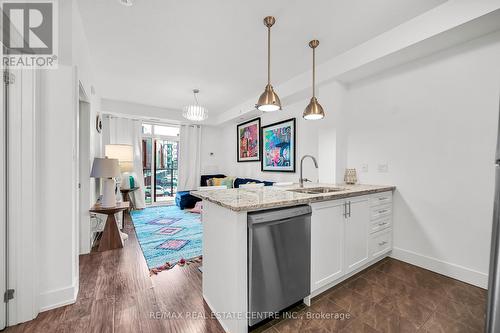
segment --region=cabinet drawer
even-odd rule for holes
[[[385,253],[390,251],[392,248],[392,228],[389,228],[376,233],[370,235],[370,257],[372,258],[377,257]]]
[[[370,233],[374,233],[383,230],[392,226],[392,219],[390,216],[386,216],[386,217],[370,222]]]
[[[373,195],[370,200],[370,204],[372,208],[373,207],[381,205],[388,204],[392,202],[392,192],[384,192],[382,193]]]
[[[371,208],[371,212],[370,217],[372,221],[388,216],[391,216],[392,212],[392,205],[382,205],[384,206],[373,207]]]

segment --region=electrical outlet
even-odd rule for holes
[[[369,168],[368,169],[368,164],[362,164],[362,166],[361,171],[364,172],[368,172]]]
[[[387,173],[388,171],[388,164],[386,163],[382,163],[384,164],[378,164],[378,172],[383,173]]]

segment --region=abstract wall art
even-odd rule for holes
[[[296,118],[289,119],[262,127],[263,152],[263,156],[261,164],[261,170],[264,171],[287,172],[295,172],[296,136]]]
[[[237,162],[245,162],[260,161],[261,158],[260,147],[261,140],[260,135],[260,118],[257,118],[237,125]]]

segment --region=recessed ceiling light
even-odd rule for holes
[[[133,1],[131,0],[117,0],[123,5],[129,7],[133,5]]]

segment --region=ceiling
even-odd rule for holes
[[[170,0],[133,0],[134,5],[130,7],[122,6],[118,0],[81,0],[78,2],[96,74],[96,86],[103,98],[113,99],[180,110],[185,105],[193,101],[192,88],[200,88],[199,101],[213,114],[223,112],[254,95],[256,99],[266,84],[266,29],[262,22],[263,16],[272,15],[278,20],[272,30],[272,82],[277,85],[311,68],[311,51],[307,44],[313,38],[321,40],[317,52],[317,62],[321,63],[440,4],[446,0],[311,0],[307,1],[291,0],[209,0],[174,1]]]

